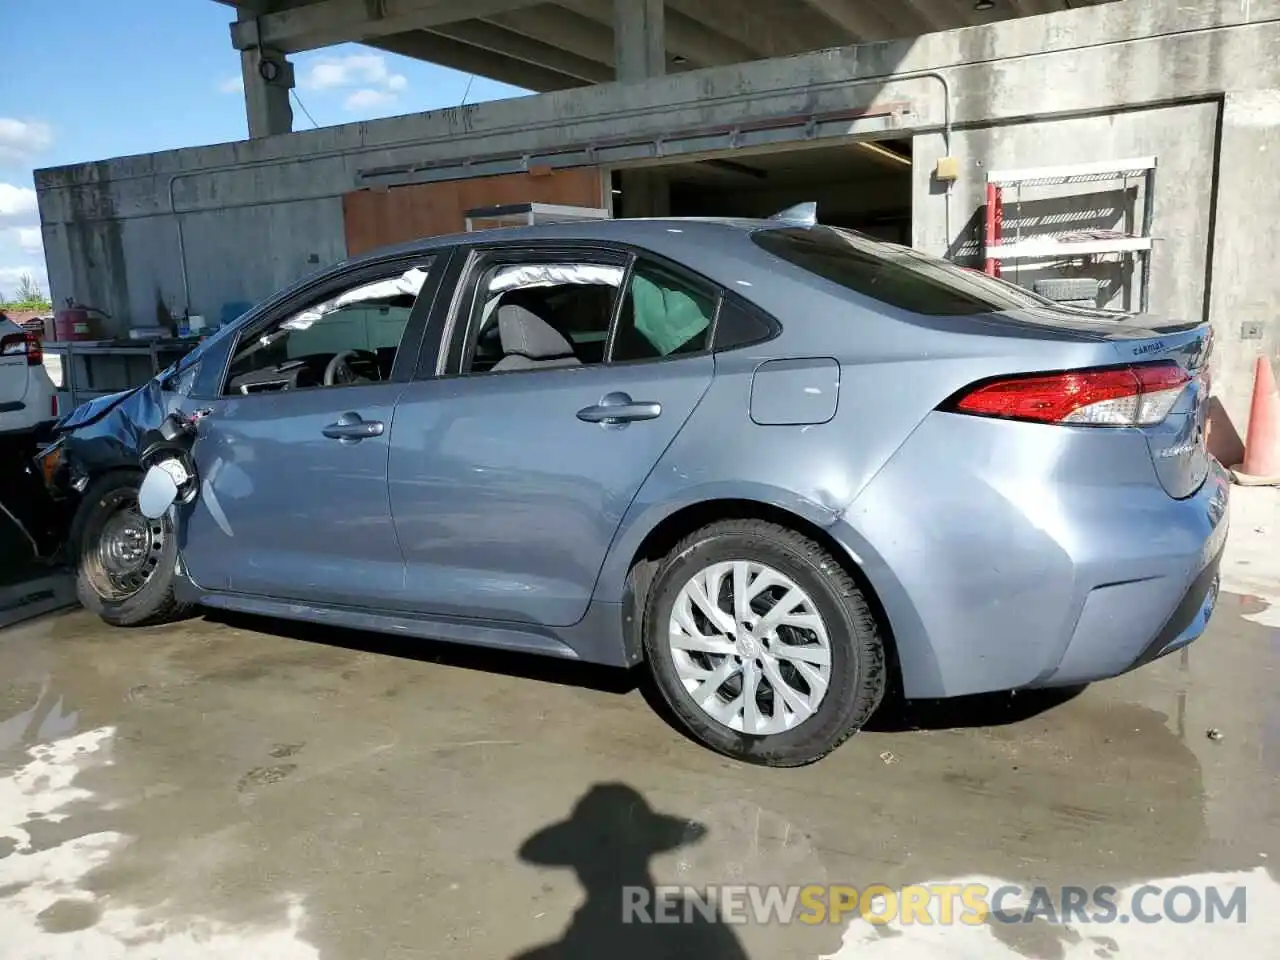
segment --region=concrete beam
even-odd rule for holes
[[[614,67],[613,33],[610,27],[564,8],[548,4],[540,8],[516,10],[487,17],[486,21],[544,43],[552,44],[578,56]]]
[[[437,34],[424,31],[414,31],[405,34],[383,37],[368,41],[367,45],[375,48],[448,67],[536,92],[546,92],[590,85],[587,81],[544,67],[496,54],[490,51]]]
[[[845,44],[848,38],[833,37],[830,23],[802,3],[787,9],[785,16],[779,16],[775,5],[770,3],[742,3],[738,0],[667,0],[668,11],[676,11],[764,57],[777,57]]]
[[[567,76],[594,83],[606,83],[614,80],[614,70],[610,67],[567,51],[559,47],[508,30],[500,26],[477,20],[468,20],[435,28],[430,32],[526,63],[554,70]]]
[[[890,31],[888,21],[877,13],[877,9],[868,4],[860,3],[855,0],[804,0],[809,6],[843,31],[847,39],[835,38],[836,42],[866,42],[880,40],[889,35]]]
[[[1059,0],[1008,0],[1005,10],[1001,10],[999,5],[990,13],[1018,16],[1027,16],[1039,14],[1062,8]]]
[[[1004,4],[999,2],[993,10],[978,12],[979,22],[988,22],[1019,17],[1039,15],[1063,10],[1067,5],[1061,0],[1005,0]],[[1084,0],[1079,0],[1074,5],[1081,6],[1088,5]]]
[[[377,4],[363,0],[319,0],[306,6],[271,13],[233,23],[231,29],[233,46],[241,50],[257,47],[269,47],[286,52],[296,52],[348,42],[360,42],[420,29],[424,29],[503,12],[534,4],[539,0],[378,0]]]
[[[617,66],[617,79],[622,82],[637,82],[664,75],[666,71],[664,0],[614,0],[614,17],[615,59]]]
[[[985,12],[975,11],[973,3],[956,0],[905,0],[905,5],[911,8],[924,26],[923,32],[932,32],[973,25],[992,20],[993,11]]]
[[[669,55],[677,55],[706,66],[743,62],[759,59],[759,52],[726,37],[669,7],[665,11],[666,48]],[[560,6],[571,10],[612,29],[613,21],[613,0],[558,0]]]
[[[895,5],[895,13],[889,14],[883,4],[875,5],[859,0],[804,0],[808,5],[844,31],[852,41],[874,41],[899,38],[912,35],[912,28],[902,25],[902,13],[897,9],[901,4]],[[834,36],[829,46],[835,46],[847,41]]]

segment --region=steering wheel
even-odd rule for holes
[[[360,349],[349,349],[336,354],[327,364],[323,377],[323,385],[329,386],[381,380],[379,365],[377,355],[371,351]],[[371,371],[372,376],[364,376],[357,372],[356,367],[364,367]]]

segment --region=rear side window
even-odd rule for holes
[[[716,297],[661,267],[640,259],[634,266],[620,315],[611,358],[615,362],[661,358],[699,352],[708,349],[716,304]]]
[[[800,268],[861,295],[916,314],[941,316],[989,313],[1038,305],[1043,301],[1000,284],[981,274],[907,248],[874,240],[850,231],[821,226],[817,227],[758,230],[751,235],[754,242],[764,250]]]
[[[470,326],[474,339],[469,360],[462,371],[473,374],[494,370],[498,372],[544,365],[556,366],[603,363],[612,317],[625,272],[621,265],[599,262],[522,260],[518,256],[501,260],[484,271],[477,285]]]

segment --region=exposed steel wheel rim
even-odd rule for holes
[[[167,532],[162,519],[151,520],[141,515],[135,494],[124,489],[108,494],[99,504],[99,519],[90,533],[90,545],[85,558],[89,582],[100,598],[113,602],[127,600],[143,589],[158,569]]]
[[[830,686],[832,666],[831,643],[824,619],[809,594],[784,573],[756,561],[733,560],[709,565],[690,578],[677,594],[668,624],[668,640],[677,675],[693,702],[712,719],[737,732],[760,736],[778,734],[794,728],[818,712]]]

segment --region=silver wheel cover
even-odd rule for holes
[[[785,574],[756,561],[735,560],[712,564],[694,575],[681,589],[674,602],[668,628],[669,643],[677,675],[694,703],[714,720],[735,731],[753,735],[772,735],[792,729],[817,712],[828,690],[831,674],[831,647],[827,627],[809,595]]]

